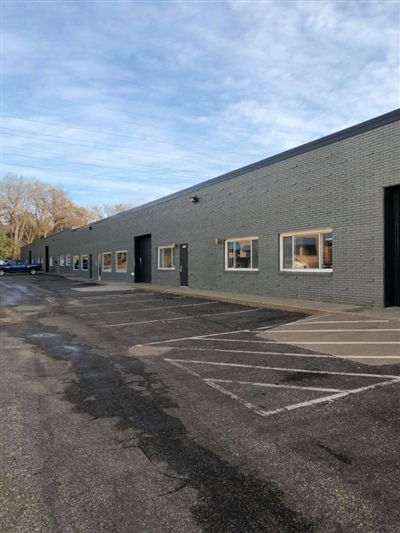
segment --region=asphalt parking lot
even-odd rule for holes
[[[5,400],[13,403],[12,423],[17,409],[25,424],[20,434],[37,431],[28,418],[40,417],[40,425],[58,444],[45,441],[44,449],[58,459],[64,475],[59,483],[60,501],[68,501],[72,494],[77,506],[72,516],[56,501],[49,507],[38,501],[42,516],[32,513],[34,531],[48,531],[50,517],[59,524],[54,531],[204,531],[209,532],[330,531],[398,531],[399,415],[400,366],[397,362],[398,324],[344,316],[309,317],[293,313],[180,296],[130,290],[110,292],[97,286],[50,276],[20,277],[1,280],[4,338],[3,350],[10,383],[23,371],[27,380],[18,382],[27,397],[22,408],[11,391]],[[6,506],[6,531],[21,531],[21,501],[11,499]],[[371,352],[372,328],[392,352]],[[36,445],[31,451],[24,436],[22,447],[25,459],[33,454],[35,463],[44,461]],[[42,478],[45,496],[58,473],[56,468]],[[83,459],[92,465],[84,481],[78,476]],[[108,443],[124,453],[116,464]],[[355,355],[342,352],[353,345],[331,344],[357,342]],[[41,413],[29,413],[30,405],[36,405],[40,396]],[[11,480],[17,477],[14,465],[7,470]],[[41,385],[23,390],[35,378]],[[87,509],[98,518],[88,522]],[[141,516],[139,530],[131,527]],[[81,480],[78,488],[74,482],[74,474]],[[339,353],[330,355],[333,346]]]
[[[321,316],[311,317],[276,328],[265,334],[269,339],[295,346],[305,347],[320,352],[333,355],[340,358],[348,359],[368,365],[391,365],[400,363],[400,318],[384,318],[376,316],[367,316],[355,313],[336,313]]]

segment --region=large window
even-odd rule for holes
[[[60,267],[64,267],[65,265],[65,257],[62,253],[60,256]]]
[[[111,272],[112,270],[112,256],[111,252],[107,252],[109,253],[103,253],[102,256],[102,271],[105,272]]]
[[[116,254],[116,271],[119,272],[127,272],[127,252],[125,251],[117,251]]]
[[[258,270],[258,237],[250,237],[246,238],[225,240],[225,270],[240,270],[245,269]]]
[[[74,255],[73,258],[73,270],[79,270],[80,268],[80,260],[78,255]]]
[[[65,258],[65,262],[66,266],[70,266],[71,264],[71,254],[66,254]]]
[[[88,267],[89,259],[87,254],[85,254],[81,256],[81,270],[88,270]]]
[[[158,269],[165,270],[171,270],[175,269],[175,255],[174,251],[175,249],[174,245],[169,245],[171,246],[166,246],[158,247]]]
[[[328,271],[332,271],[332,246],[333,238],[331,229],[317,230],[288,234],[282,234],[280,237],[280,246],[281,256],[280,269],[294,271],[303,270]]]

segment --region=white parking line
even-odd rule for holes
[[[334,344],[345,345],[349,344],[350,345],[355,344],[366,345],[395,344],[400,344],[400,342],[394,341],[384,341],[378,342],[368,341],[364,342],[360,341],[358,342],[354,341],[344,342],[327,342],[319,341],[315,342],[311,341],[303,342],[305,341],[298,341],[290,340],[290,344],[309,345],[329,345]],[[286,342],[284,340],[278,341],[273,340],[267,341],[242,340],[238,339],[209,339],[204,336],[197,337],[191,337],[179,339],[168,341],[160,341],[157,343],[166,342],[173,342],[179,340],[202,340],[206,341],[227,342],[249,343],[262,344],[281,344]],[[243,332],[253,332],[250,330],[243,330]],[[240,333],[238,331],[231,333]]]
[[[149,307],[141,309],[136,309],[129,311],[130,313],[139,312],[144,312],[156,310],[169,309],[201,306],[208,305],[212,305],[220,302],[206,302],[204,303],[190,304],[171,306]],[[98,312],[80,314],[81,317],[86,316],[93,316],[97,315],[112,314],[125,313],[128,311],[125,309],[121,309],[123,310],[113,311]]]
[[[386,323],[390,321],[388,320],[327,320],[325,321],[313,321],[311,325],[320,324],[338,324],[359,323]],[[303,321],[299,322],[293,322],[285,324],[282,324],[282,327],[292,326],[303,325]]]
[[[369,355],[365,356],[361,355],[362,356],[358,355],[351,354],[353,355],[345,355],[347,356],[341,355],[336,355],[331,357],[336,358],[341,358],[346,359],[350,358],[359,359],[400,359],[400,356],[395,356],[375,355]]]
[[[381,341],[377,342],[373,341],[358,341],[338,342],[334,342],[312,341],[307,341],[307,342],[290,339],[289,343],[299,345],[381,345],[385,344],[390,345],[396,345],[400,344],[400,342],[394,341]],[[280,343],[284,343],[287,341],[281,340]],[[277,341],[270,341],[273,342],[279,342]]]
[[[345,373],[322,371],[311,371],[299,369],[284,369],[268,367],[208,362],[205,364],[215,364],[223,366],[231,366],[249,368],[258,368],[270,370],[300,372],[323,374],[328,374],[363,377],[372,377],[387,378],[388,380],[359,388],[341,391],[339,388],[337,393],[322,397],[294,404],[287,405],[281,408],[268,411],[263,410],[251,403],[219,385],[219,383],[232,383],[247,384],[257,386],[269,386],[273,387],[274,384],[268,384],[206,378],[201,378],[200,374],[193,371],[182,365],[181,363],[189,363],[204,364],[204,362],[198,361],[188,361],[176,359],[164,359],[169,363],[180,368],[185,371],[200,379],[209,386],[219,391],[240,403],[260,416],[265,417],[294,410],[299,408],[315,406],[322,403],[331,402],[349,395],[400,382],[400,376],[386,376],[370,374],[349,373]],[[286,388],[300,388],[295,386],[289,386]],[[279,384],[274,387],[281,387]]]
[[[299,320],[295,322],[290,322],[289,325],[295,324],[299,324],[308,322],[312,322],[312,321],[331,316],[330,314],[325,314],[327,315],[320,315],[308,317]]]
[[[260,341],[256,340],[240,339],[217,339],[207,338],[203,336],[200,336],[196,337],[192,337],[189,339],[198,340],[212,341],[223,342],[235,342],[246,343],[265,344],[276,344],[279,342],[277,341]],[[243,332],[247,332],[251,333],[254,331],[250,330],[243,330]],[[239,331],[235,331],[237,332],[231,332],[234,333],[239,333]]]
[[[165,358],[165,360],[171,363],[175,362],[182,363],[187,363],[203,365],[207,365],[229,367],[265,370],[283,372],[292,372],[316,374],[321,375],[321,374],[343,376],[361,377],[374,378],[387,379],[400,382],[400,375],[387,375],[363,373],[341,372],[316,370],[300,369],[290,368],[272,367],[257,365],[252,365],[236,363],[229,363],[209,361],[191,360],[175,359]]]
[[[273,333],[276,334],[285,333],[283,334],[292,333],[319,333],[342,332],[358,332],[369,333],[374,332],[372,333],[387,332],[399,332],[400,329],[393,329],[387,328],[389,329],[321,329],[303,330],[297,329],[299,330],[274,330]]]
[[[132,305],[140,303],[144,303],[158,301],[168,301],[171,299],[160,298],[156,299],[146,298],[138,298],[129,294],[130,299],[131,297],[133,301],[128,301],[124,300],[123,302],[115,301],[109,302],[107,296],[102,297],[103,301],[97,303],[93,303],[85,304],[84,301],[89,298],[85,298],[79,299],[79,303],[65,305],[64,307],[71,307],[76,308],[83,307],[81,308],[92,307],[98,307],[103,306],[108,304],[111,305],[119,305],[117,304],[126,305]],[[174,299],[187,299],[187,297],[175,297]]]
[[[335,389],[330,388],[308,387],[289,385],[278,384],[274,384],[258,382],[240,381],[219,379],[209,378],[204,378],[204,381],[207,382],[211,381],[215,383],[226,383],[237,384],[259,386],[259,387],[276,388],[291,389],[312,391],[321,392],[331,392],[335,393],[342,392],[350,392],[349,390]]]
[[[292,357],[315,358],[328,358],[334,361],[334,356],[323,354],[302,354],[294,353],[270,352],[256,351],[234,350],[220,349],[212,348],[213,352],[227,353],[236,354],[254,354],[265,355],[288,356]],[[175,347],[174,345],[173,350],[190,351],[203,351],[209,353],[211,349],[203,348],[181,347]]]
[[[400,356],[371,355],[335,355],[335,356],[323,354],[301,354],[297,353],[277,352],[248,351],[238,350],[229,350],[219,349],[213,348],[212,351],[215,352],[235,353],[242,354],[256,354],[267,355],[288,356],[292,357],[313,358],[328,358],[332,360],[336,358],[349,359],[347,358],[366,359],[400,359]],[[209,353],[210,349],[203,348],[181,347],[173,347],[174,350],[191,351],[204,351]],[[212,339],[203,339],[206,340],[214,340]],[[215,339],[218,340],[223,340],[221,339]]]
[[[196,319],[204,317],[227,315],[240,314],[261,311],[261,307],[256,309],[253,309],[241,311],[228,312],[205,314],[202,315],[186,316],[171,318],[165,318],[146,321],[132,322],[114,324],[100,325],[96,327],[100,328],[115,327],[119,327],[133,325],[161,322],[167,322],[181,320],[185,320]]]
[[[201,339],[207,340],[207,337],[213,337],[223,335],[228,335],[240,333],[251,333],[251,330],[246,329],[242,330],[230,331],[210,334],[200,336],[182,337],[173,339],[169,339],[147,343],[143,344],[139,344],[136,346],[146,346],[155,345],[174,342],[190,340],[203,340]],[[220,340],[218,339],[209,339],[212,340]]]

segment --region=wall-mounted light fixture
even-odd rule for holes
[[[214,242],[216,245],[217,245],[222,243],[222,239],[216,238],[215,237]]]
[[[88,226],[90,227],[87,229],[92,230],[92,226]]]
[[[197,203],[198,201],[198,197],[196,196],[191,196],[190,198],[190,202],[193,203]]]

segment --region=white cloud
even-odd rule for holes
[[[400,101],[399,67],[400,57],[399,25],[400,4],[395,2],[332,2],[326,1],[189,3],[83,2],[49,2],[9,3],[3,5],[3,143],[21,156],[6,155],[12,150],[4,149],[3,172],[17,168],[21,173],[63,184],[75,202],[88,205],[95,196],[97,203],[126,202],[138,204],[175,191],[399,107]]]

